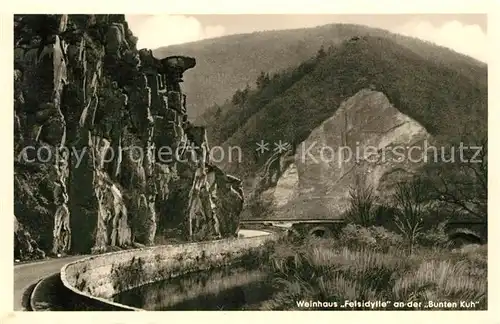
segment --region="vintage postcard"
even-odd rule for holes
[[[9,273],[13,273],[12,314],[49,312],[63,314],[68,319],[98,311],[143,311],[134,321],[147,318],[149,312],[169,321],[191,311],[232,312],[236,319],[255,313],[290,316],[285,311],[313,312],[325,319],[355,313],[366,318],[389,311],[405,311],[403,315],[448,313],[458,319],[474,310],[482,316],[496,307],[489,294],[488,190],[488,65],[494,57],[489,50],[488,12],[434,13],[335,12],[309,13],[170,13],[166,11],[146,14],[60,11],[39,13],[19,10],[7,17],[13,42],[7,50],[12,54],[13,84],[12,118],[13,170],[13,221],[13,230],[4,229],[9,241]]]

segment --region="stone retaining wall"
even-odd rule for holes
[[[167,279],[191,272],[224,266],[235,263],[243,258],[249,258],[262,252],[263,245],[278,238],[279,233],[269,233],[261,236],[174,245],[158,246],[104,254],[93,256],[67,264],[61,270],[61,280],[64,286],[78,296],[80,305],[91,304],[100,304],[100,309],[108,307],[112,309],[120,308],[124,310],[140,310],[135,308],[115,303],[111,301],[112,296],[124,291],[153,282]]]

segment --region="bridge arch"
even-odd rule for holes
[[[331,229],[325,226],[315,226],[308,231],[308,236],[324,238],[328,238],[332,236],[332,232]]]
[[[276,219],[252,219],[240,220],[240,224],[260,224],[270,226],[287,228],[289,234],[305,237],[309,237],[313,236],[316,237],[331,238],[336,236],[339,230],[345,225],[345,221],[342,219],[292,219],[278,218]]]
[[[480,236],[474,233],[460,232],[457,232],[453,233],[448,236],[450,241],[451,242],[456,246],[461,246],[467,244],[480,244],[484,243]]]

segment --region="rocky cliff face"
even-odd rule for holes
[[[224,173],[209,162],[208,145],[204,128],[191,126],[187,119],[186,98],[180,86],[184,72],[196,65],[195,59],[188,57],[169,57],[158,61],[149,50],[136,50],[136,40],[129,29],[123,15],[22,15],[15,17],[14,121],[15,125],[15,203],[16,237],[31,233],[31,240],[37,241],[40,249],[52,253],[82,253],[107,251],[110,247],[126,247],[136,244],[152,244],[160,236],[198,240],[236,235],[239,214],[243,204],[240,181]],[[34,255],[26,244],[17,244],[18,255]]]
[[[432,139],[424,127],[412,119],[398,111],[383,93],[371,90],[363,89],[342,103],[335,113],[312,132],[307,139],[296,147],[294,152],[276,153],[269,159],[260,172],[248,201],[248,206],[245,210],[245,217],[263,212],[272,214],[276,217],[305,218],[340,218],[349,206],[349,188],[364,187],[371,187],[382,200],[390,195],[395,184],[418,171],[423,164],[426,148],[430,147]]]

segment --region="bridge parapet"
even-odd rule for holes
[[[269,226],[289,228],[292,231],[303,236],[310,236],[323,237],[325,238],[334,236],[346,222],[342,219],[286,219],[254,219],[240,220],[240,224],[261,224]]]

